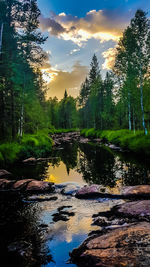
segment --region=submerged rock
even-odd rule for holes
[[[78,248],[73,250],[71,254],[71,258],[73,263],[77,264],[78,267],[88,266],[91,267],[98,266],[105,267],[112,266],[110,267],[125,266],[132,266],[134,267],[149,266],[150,260],[150,223],[144,222],[140,222],[142,223],[131,224],[128,226],[124,226],[107,232],[107,233],[95,235],[84,241],[82,245]]]
[[[12,174],[6,170],[2,169],[0,169],[0,180],[2,178],[6,178],[11,176]]]
[[[58,199],[59,198],[55,196],[51,197],[47,195],[45,195],[47,196],[43,195],[38,196],[40,195],[35,195],[33,196],[29,196],[27,199],[27,201],[36,202],[53,201],[54,201]]]

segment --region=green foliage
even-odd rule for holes
[[[2,155],[0,159],[1,162],[1,160],[4,161],[6,163],[12,163],[16,160],[18,159],[20,151],[21,151],[21,147],[20,144],[13,142],[11,143],[5,143],[1,145],[0,146],[0,154]]]
[[[123,149],[127,149],[133,152],[141,154],[139,153],[141,153],[149,155],[150,153],[150,135],[145,136],[144,132],[142,131],[138,131],[135,133],[132,131],[127,130],[109,131],[102,131],[96,130],[92,128],[93,129],[85,129],[81,130],[81,135],[91,138],[99,138],[103,141],[101,142],[109,142],[119,146],[123,148]]]
[[[10,143],[5,143],[0,145],[0,162],[11,163],[15,162],[14,161],[23,159],[27,157],[27,158],[31,156],[37,157],[41,157],[46,156],[50,154],[52,150],[53,141],[52,140],[48,135],[49,129],[44,129],[43,131],[39,131],[35,134],[32,135],[28,134],[24,135],[22,139],[18,143],[14,142]]]

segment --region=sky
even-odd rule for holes
[[[150,15],[150,0],[75,0],[38,0],[38,5],[41,12],[40,21],[40,29],[44,35],[48,37],[48,38],[43,47],[47,55],[47,59],[42,67],[43,76],[48,85],[47,97],[56,97],[62,100],[66,88],[68,93],[74,97],[78,96],[81,85],[84,81],[89,72],[89,68],[94,52],[98,59],[102,77],[105,77],[106,71],[110,70],[113,65],[116,45],[124,30],[130,22],[131,18],[133,18],[137,9],[142,9],[148,13],[148,18]]]

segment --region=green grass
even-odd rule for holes
[[[35,134],[26,134],[20,139],[19,137],[18,141],[10,143],[5,143],[0,145],[0,162],[7,164],[15,162],[15,161],[30,157],[43,157],[49,155],[52,150],[53,141],[52,140],[49,136],[48,130],[43,130],[45,131],[39,131]]]
[[[150,137],[149,133],[146,137],[143,132],[144,131],[137,131],[135,134],[133,131],[125,130],[108,131],[104,131],[96,130],[92,128],[93,129],[85,129],[81,130],[81,135],[91,138],[100,138],[105,144],[105,142],[109,142],[119,146],[125,149],[127,149],[136,153],[140,153],[139,154],[143,153],[149,155],[150,155]]]

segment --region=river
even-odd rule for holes
[[[106,211],[125,200],[113,199],[103,199],[81,200],[76,198],[68,193],[64,194],[59,193],[64,185],[70,184],[70,188],[81,187],[87,184],[99,184],[110,189],[112,193],[117,194],[124,185],[129,185],[150,184],[150,166],[147,158],[140,159],[128,153],[114,151],[104,146],[94,144],[80,144],[75,142],[70,144],[68,143],[63,145],[58,149],[54,149],[49,161],[39,163],[35,165],[24,165],[19,163],[14,166],[8,166],[8,171],[12,172],[15,179],[31,178],[53,182],[61,188],[51,196],[58,198],[56,200],[44,201],[37,201],[33,198],[17,197],[13,195],[5,196],[1,194],[0,199],[1,203],[0,208],[0,240],[1,262],[5,262],[2,266],[28,267],[29,266],[50,266],[54,267],[77,266],[69,263],[69,253],[83,242],[91,231],[98,231],[100,227],[92,225],[93,220],[92,215],[101,211]]]

